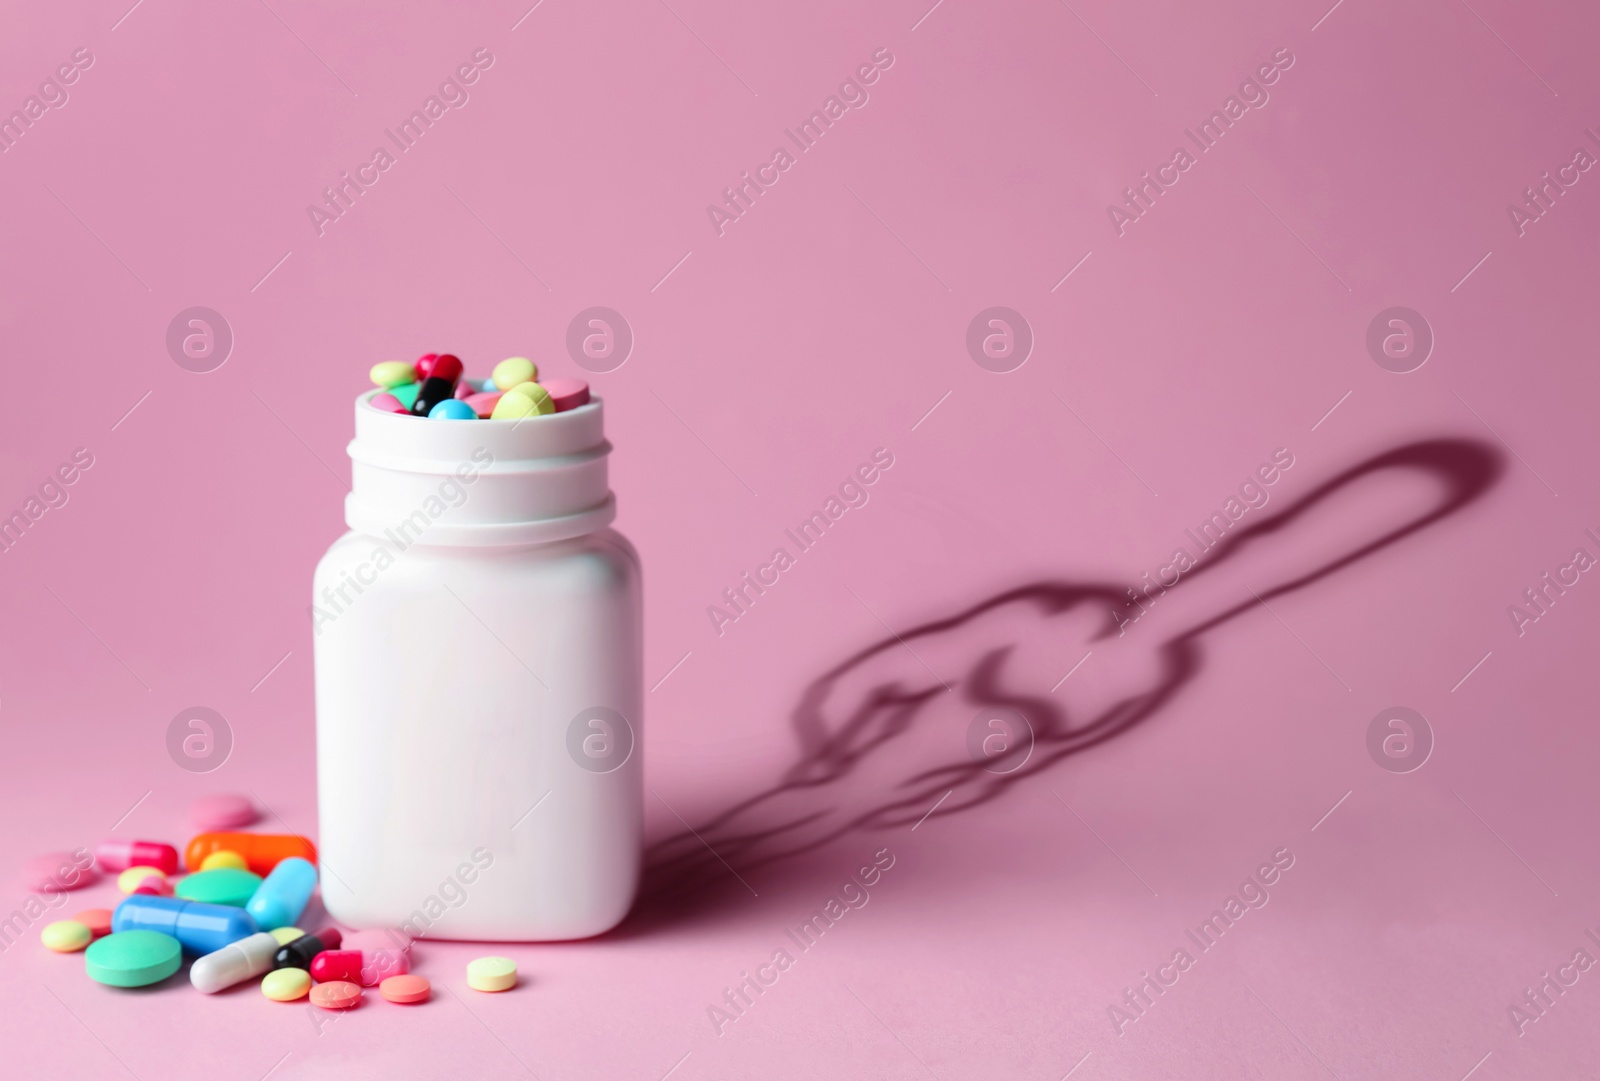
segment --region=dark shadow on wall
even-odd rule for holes
[[[1046,619],[1079,610],[1106,614],[1098,639],[1120,634],[1116,612],[1129,604],[1125,585],[1045,579],[1022,584],[860,649],[809,683],[789,716],[797,746],[793,763],[770,785],[648,848],[641,894],[629,918],[614,934],[646,933],[665,924],[700,918],[755,891],[775,893],[810,877],[805,856],[851,833],[915,825],[945,793],[932,817],[963,813],[1146,721],[1164,709],[1202,669],[1204,639],[1219,627],[1277,597],[1317,585],[1344,568],[1364,561],[1480,499],[1499,479],[1505,462],[1497,449],[1480,441],[1444,438],[1406,444],[1358,462],[1266,518],[1230,530],[1173,590],[1231,565],[1246,565],[1259,542],[1289,529],[1335,494],[1359,494],[1362,479],[1399,471],[1435,480],[1439,495],[1409,517],[1222,610],[1154,645],[1157,679],[1086,718],[1069,717],[1061,702],[1038,689],[1007,684],[1007,660],[1016,642],[974,640],[964,677],[947,684],[935,677],[921,686],[908,686],[897,676],[873,682],[874,665],[892,673],[887,654],[957,633],[1008,605]],[[1033,731],[1031,751],[1022,765],[998,774],[991,764],[953,748],[948,763],[922,770],[887,791],[852,791],[861,767],[876,756],[894,755],[934,702],[958,690],[966,708],[1004,707],[1019,711]],[[870,689],[851,702],[833,703],[844,679],[858,684],[865,675]]]

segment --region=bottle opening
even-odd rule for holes
[[[402,526],[422,544],[472,546],[521,545],[567,539],[605,527],[615,518],[615,501],[608,485],[607,460],[611,447],[604,437],[602,400],[597,397],[571,411],[514,419],[444,420],[383,412],[368,405],[381,388],[359,394],[355,403],[355,437],[346,449],[352,464],[352,489],[346,500],[346,522],[352,530],[379,537]]]

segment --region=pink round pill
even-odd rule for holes
[[[559,377],[541,381],[541,385],[549,393],[556,412],[571,410],[590,402],[590,390],[587,382],[579,379]]]
[[[77,889],[95,880],[97,876],[87,859],[78,862],[71,852],[51,852],[30,859],[23,867],[23,884],[28,890],[41,891],[49,889],[64,890]]]
[[[192,824],[201,832],[212,832],[232,830],[255,823],[261,815],[251,798],[235,794],[216,794],[198,799],[190,805],[189,813]],[[393,397],[388,394],[377,397]]]
[[[383,412],[400,413],[409,413],[408,409],[392,394],[386,392],[375,395],[369,402],[371,407]]]
[[[472,385],[472,381],[462,377],[459,381],[454,394],[454,397],[459,400],[464,400],[480,392]]]
[[[464,398],[466,404],[471,407],[480,419],[486,419],[490,417],[495,406],[503,396],[501,392],[489,392],[487,393],[474,393]]]

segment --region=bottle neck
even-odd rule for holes
[[[363,395],[356,401],[356,436],[347,449],[352,463],[352,489],[346,500],[346,522],[355,531],[408,544],[479,547],[510,547],[552,542],[580,536],[608,526],[615,516],[615,500],[608,487],[607,459],[611,449],[603,434],[603,405],[598,398],[569,412],[514,420],[441,421],[380,412],[366,404],[375,391]]]

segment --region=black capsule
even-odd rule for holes
[[[443,354],[436,358],[427,377],[421,383],[410,411],[413,415],[426,417],[435,405],[454,396],[457,384],[463,373],[463,366],[458,358],[450,354]]]
[[[293,967],[309,971],[312,959],[319,953],[338,948],[342,940],[342,934],[338,929],[329,927],[314,934],[305,934],[280,947],[274,956],[274,969]]]

